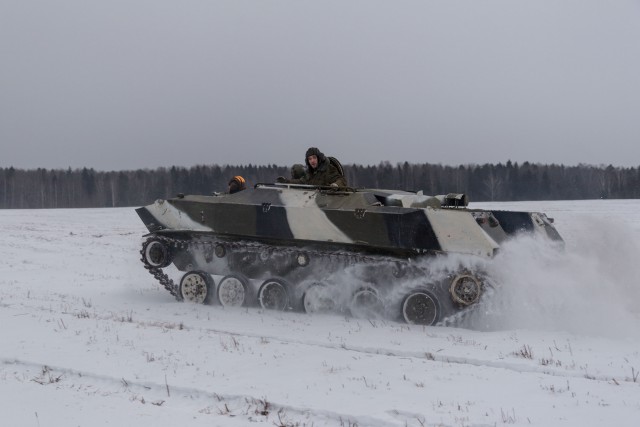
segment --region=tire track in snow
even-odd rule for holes
[[[199,388],[178,386],[147,381],[142,382],[124,378],[120,378],[59,366],[18,359],[0,359],[0,372],[6,381],[12,376],[15,381],[31,381],[45,386],[54,385],[59,388],[77,391],[83,389],[87,394],[112,396],[119,395],[128,400],[162,407],[166,403],[168,407],[175,401],[181,407],[188,406],[200,413],[216,416],[233,417],[246,417],[250,423],[264,423],[270,425],[307,425],[338,425],[382,427],[390,425],[388,420],[382,420],[372,417],[347,415],[324,410],[296,407],[276,402],[268,401],[265,397],[225,394]],[[415,419],[416,425],[421,425],[418,414],[396,413],[398,427],[411,425],[411,419]]]
[[[70,316],[81,319],[90,319],[120,323],[126,323],[148,328],[180,330],[186,333],[195,332],[204,332],[208,334],[250,338],[286,344],[297,344],[331,350],[345,351],[374,356],[423,360],[447,364],[500,369],[521,373],[539,374],[565,378],[577,378],[590,380],[616,383],[621,382],[634,382],[632,378],[600,374],[593,374],[572,370],[568,370],[566,366],[560,368],[499,360],[493,360],[456,356],[448,354],[430,352],[393,349],[386,347],[369,347],[353,345],[344,343],[336,344],[315,340],[302,340],[261,333],[238,332],[226,329],[192,326],[183,321],[176,323],[163,320],[134,320],[129,312],[121,313],[112,312],[100,314],[95,312],[91,313],[85,308],[56,311],[50,306],[27,305],[22,299],[17,305],[27,310],[32,309],[54,314]],[[70,300],[61,300],[60,304],[69,304]],[[7,306],[16,308],[16,304],[0,304]],[[35,301],[34,297],[28,301]],[[261,310],[255,309],[257,313]]]

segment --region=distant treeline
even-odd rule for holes
[[[604,198],[640,198],[640,168],[627,168],[584,165],[573,166],[532,164],[527,161],[521,164],[509,162],[503,164],[445,166],[438,164],[412,164],[407,162],[393,165],[385,161],[376,166],[344,165],[345,174],[351,188],[388,188],[410,190],[423,190],[425,194],[467,193],[471,201],[566,200]],[[172,197],[179,193],[190,194],[209,194],[226,190],[227,182],[235,175],[242,175],[250,185],[274,182],[277,176],[289,176],[289,167],[272,165],[264,166],[251,165],[241,166],[200,165],[189,168],[178,167],[108,172],[86,169],[49,170],[45,169],[23,170],[11,167],[0,169],[0,208],[71,208],[140,206],[152,203],[155,199]]]

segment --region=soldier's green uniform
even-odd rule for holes
[[[296,183],[309,185],[326,186],[337,185],[335,186],[346,187],[347,183],[345,178],[340,172],[319,149],[315,147],[312,147],[307,150],[305,157],[305,162],[307,166],[307,174],[301,178],[289,180],[292,183]],[[308,158],[313,155],[317,156],[318,162],[317,166],[315,169],[310,166]]]

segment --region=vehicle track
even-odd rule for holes
[[[0,359],[0,373],[6,380],[35,382],[44,386],[53,385],[57,388],[76,391],[82,390],[89,395],[101,395],[118,396],[129,401],[135,401],[160,407],[164,405],[190,406],[197,412],[214,416],[237,417],[244,417],[250,422],[277,425],[278,420],[281,424],[292,425],[335,425],[368,426],[375,427],[389,426],[388,420],[381,420],[374,417],[360,417],[328,411],[315,411],[309,408],[302,408],[271,401],[262,396],[227,394],[215,391],[192,387],[186,387],[125,378],[112,377],[62,366],[53,366],[46,363],[15,359]],[[406,418],[416,418],[420,415],[405,415],[397,422],[397,426],[411,425]]]
[[[633,382],[633,378],[619,375],[600,374],[587,372],[576,365],[573,370],[566,365],[554,366],[547,364],[541,365],[531,357],[518,357],[504,353],[496,357],[495,353],[488,352],[486,359],[473,358],[457,355],[451,351],[457,344],[453,334],[448,333],[456,329],[435,327],[412,327],[381,320],[344,319],[348,324],[368,326],[372,328],[396,328],[421,334],[426,333],[424,337],[425,345],[419,349],[405,350],[378,342],[371,346],[353,344],[339,336],[332,338],[337,342],[329,342],[316,339],[301,339],[275,334],[241,331],[236,328],[216,328],[196,325],[196,321],[184,318],[178,322],[161,319],[139,319],[144,310],[132,308],[123,312],[83,307],[82,300],[65,295],[59,295],[62,299],[51,302],[51,295],[45,296],[31,295],[30,299],[12,303],[5,302],[0,305],[21,313],[16,315],[27,315],[34,312],[46,313],[51,316],[123,324],[129,324],[142,328],[149,328],[161,331],[176,330],[186,334],[193,333],[203,334],[212,337],[244,337],[283,345],[294,344],[328,350],[343,351],[366,355],[403,359],[412,359],[445,364],[492,368],[522,373],[539,374],[557,377],[576,378],[607,382]],[[279,316],[307,320],[307,314],[288,313],[284,314],[256,308],[242,309],[257,320],[262,316],[272,317],[279,321]],[[201,310],[225,310],[217,306],[196,307]],[[189,307],[189,304],[181,303],[177,306],[181,308]],[[223,316],[227,313],[215,313]]]

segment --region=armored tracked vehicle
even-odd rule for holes
[[[274,310],[325,311],[349,312],[358,316],[379,316],[424,325],[440,324],[474,307],[490,287],[490,279],[469,260],[491,259],[504,241],[519,233],[538,233],[554,241],[563,242],[550,219],[543,213],[469,209],[466,196],[462,194],[428,196],[418,192],[377,189],[359,189],[280,184],[258,184],[253,188],[232,194],[211,195],[179,195],[174,199],[162,200],[135,210],[149,231],[141,249],[142,262],[147,270],[177,299],[206,304],[219,304],[226,307],[252,305]],[[166,268],[173,264],[183,275],[177,284],[171,279]]]

